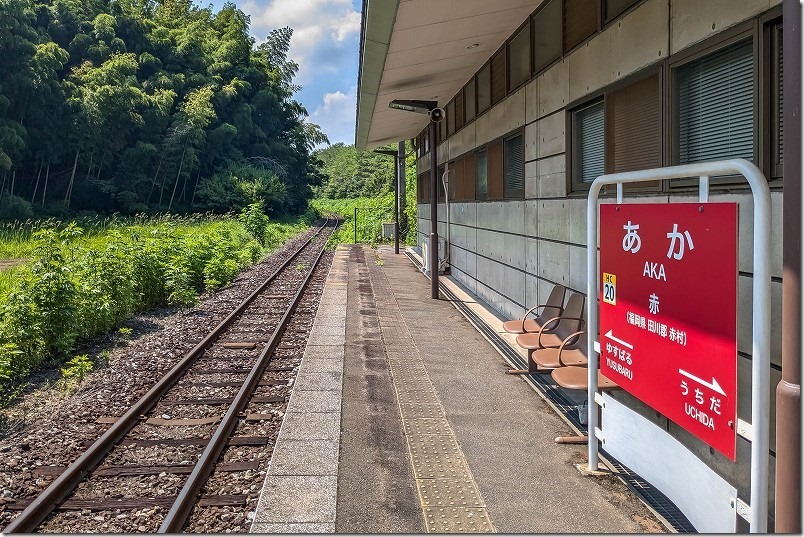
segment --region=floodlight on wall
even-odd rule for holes
[[[424,114],[429,114],[434,109],[438,107],[437,101],[427,100],[408,100],[394,99],[389,104],[389,108]]]

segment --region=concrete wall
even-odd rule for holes
[[[453,276],[507,318],[519,318],[528,307],[543,302],[555,282],[579,292],[586,290],[586,196],[566,192],[566,104],[582,97],[779,4],[779,0],[648,0],[554,65],[439,146],[439,163],[445,162],[524,125],[525,133],[525,199],[520,201],[458,202],[451,204],[451,263]],[[752,239],[752,198],[747,190],[731,194],[713,193],[710,201],[727,201],[740,203],[739,228],[738,417],[750,422]],[[630,396],[617,391],[619,399],[668,430],[722,476],[737,487],[742,498],[748,499],[750,443],[738,437],[738,464],[734,464]],[[781,247],[782,192],[772,192],[772,355],[771,390],[780,379]],[[672,202],[697,201],[697,195],[665,194],[639,197],[641,202]],[[419,244],[429,233],[429,205],[419,205]],[[446,232],[445,205],[439,204],[439,236]],[[771,401],[771,450],[775,450],[775,403]],[[418,162],[418,174],[429,169],[429,154]]]

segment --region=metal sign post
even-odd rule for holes
[[[766,178],[755,165],[743,159],[732,159],[709,162],[599,176],[590,187],[587,209],[587,313],[589,337],[588,350],[588,427],[590,432],[588,447],[588,468],[592,471],[599,469],[598,437],[603,435],[598,423],[598,413],[592,410],[597,390],[598,356],[595,347],[599,327],[598,306],[600,279],[598,260],[598,206],[600,189],[607,184],[617,184],[617,204],[622,203],[622,185],[628,183],[698,177],[699,181],[699,203],[708,203],[709,176],[740,175],[746,178],[751,188],[754,204],[753,226],[754,236],[753,252],[752,363],[752,392],[750,433],[751,447],[750,527],[752,532],[765,533],[767,528],[769,454],[770,358],[770,194]]]

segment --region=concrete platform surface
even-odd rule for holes
[[[430,283],[407,257],[383,246],[376,250],[363,245],[339,246],[287,411],[273,456],[251,531],[289,533],[463,533],[486,532],[517,533],[613,533],[666,531],[656,517],[615,476],[583,477],[573,465],[585,461],[585,445],[556,445],[553,439],[573,432],[522,378],[504,374],[508,364],[448,300],[430,298]]]

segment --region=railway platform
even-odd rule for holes
[[[390,247],[339,246],[332,265],[250,530],[256,533],[443,533],[460,532],[541,533],[664,532],[666,526],[615,476],[590,477],[581,475],[573,464],[585,462],[585,445],[554,444],[554,437],[574,434],[570,427],[525,381],[504,373],[509,365],[497,350],[455,306],[471,307],[478,319],[501,337],[501,321],[446,277],[440,279],[450,299],[431,300],[429,281],[406,254],[395,255]]]

